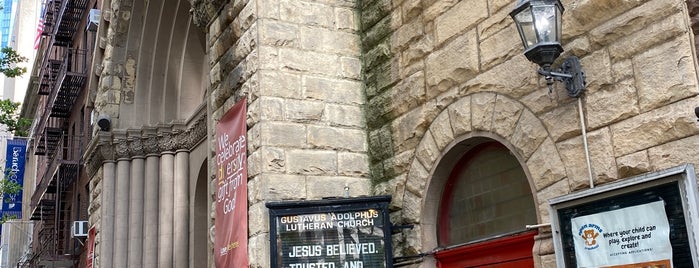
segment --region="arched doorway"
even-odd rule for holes
[[[204,161],[200,167],[198,176],[196,179],[192,217],[193,223],[192,234],[192,261],[193,267],[208,267],[208,224],[208,207],[207,203],[208,197],[207,191],[208,181],[207,170],[208,162]]]
[[[532,250],[536,231],[528,231],[524,226],[537,222],[536,207],[526,174],[520,163],[507,147],[492,139],[480,139],[475,143],[471,142],[466,151],[457,161],[451,170],[444,186],[437,216],[437,236],[439,247],[444,249],[434,254],[439,267],[533,267]]]

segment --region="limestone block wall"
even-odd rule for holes
[[[508,143],[523,159],[538,206],[539,223],[549,223],[547,199],[589,187],[577,102],[567,96],[559,84],[550,95],[544,80],[536,75],[536,65],[527,61],[523,55],[521,42],[509,14],[514,7],[514,1],[496,0],[429,1],[409,0],[395,1],[376,0],[361,2],[361,23],[364,79],[368,101],[366,117],[369,134],[369,150],[374,194],[392,194],[393,224],[415,224],[415,228],[394,236],[395,255],[409,255],[433,250],[436,243],[434,221],[435,198],[427,190],[440,158],[461,137],[485,133]],[[699,155],[694,149],[699,143],[699,130],[693,110],[698,102],[696,55],[687,6],[683,0],[617,1],[594,1],[564,0],[563,33],[564,57],[572,55],[580,57],[587,76],[587,90],[582,98],[595,185],[599,185],[646,172],[664,169],[684,163],[699,164]],[[534,250],[538,267],[555,267],[550,239],[542,238]]]
[[[699,1],[693,0],[686,0],[690,17],[692,19],[690,19],[692,26],[692,30],[695,37],[695,49],[696,47],[697,42],[696,41],[697,35],[699,32]]]
[[[121,99],[122,83],[121,83],[124,72],[121,56],[121,50],[117,48],[117,41],[123,40],[127,28],[130,13],[126,7],[130,6],[130,1],[109,1],[102,1],[102,24],[97,34],[97,43],[93,57],[94,67],[94,72],[90,79],[91,99],[94,103],[96,111],[106,115],[117,115]],[[114,208],[114,181],[104,181],[103,171],[100,167],[90,179],[89,185],[90,189],[88,212],[88,223],[100,232],[104,230],[113,230],[114,226],[113,216],[107,216]],[[95,265],[99,267],[109,267],[112,263],[111,256],[107,257],[103,256],[102,251],[113,239],[113,232],[105,232],[95,237]],[[114,123],[118,123],[118,118],[114,117]],[[98,130],[94,129],[93,134]],[[110,8],[114,4],[114,9]],[[122,5],[126,8],[121,9]]]
[[[269,267],[269,222],[265,201],[284,200],[318,199],[329,196],[343,196],[345,185],[349,185],[351,196],[370,194],[370,186],[364,112],[365,99],[361,78],[360,44],[358,35],[359,23],[354,1],[251,0],[226,2],[208,25],[208,52],[211,68],[210,110],[212,119],[210,129],[227,110],[243,97],[247,98],[248,105],[249,243],[250,267]],[[215,143],[212,130],[208,142]],[[194,14],[206,13],[197,9]]]
[[[505,141],[522,157],[539,209],[539,223],[549,223],[546,200],[589,187],[576,100],[567,97],[560,85],[549,95],[544,80],[536,75],[536,66],[525,59],[514,25],[508,15],[515,2],[508,0],[366,0],[362,1],[246,0],[237,1],[191,0],[194,21],[205,31],[210,84],[207,94],[209,148],[214,148],[213,129],[218,119],[243,96],[248,102],[249,243],[251,267],[269,267],[269,228],[265,201],[315,199],[327,196],[342,196],[345,184],[349,184],[351,195],[392,194],[393,224],[415,224],[415,228],[394,236],[395,256],[407,255],[434,250],[434,197],[428,191],[433,173],[443,153],[462,137],[485,133]],[[699,164],[699,153],[692,149],[699,145],[699,129],[692,111],[699,99],[694,37],[691,31],[688,8],[683,0],[615,1],[565,0],[564,55],[580,56],[587,75],[588,89],[582,98],[592,159],[594,184],[603,184],[639,174],[685,163]],[[124,39],[132,0],[105,1],[104,21],[96,57],[98,81],[95,108],[107,114],[117,114],[125,84],[125,53],[117,41]],[[534,250],[538,267],[553,267],[553,248],[544,236]],[[103,200],[104,188],[115,187],[98,175],[91,182],[91,201]],[[90,223],[102,228],[101,212],[109,203],[90,202]],[[215,216],[211,207],[210,224]]]

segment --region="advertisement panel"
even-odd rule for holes
[[[93,268],[94,266],[94,255],[96,230],[95,227],[93,227],[89,229],[87,241],[86,248],[87,246],[86,261],[86,268]]]
[[[585,216],[572,218],[571,223],[574,240],[575,251],[578,267],[671,267],[672,253],[672,248],[669,237],[670,229],[663,201],[654,202]]]
[[[247,147],[246,132],[246,99],[242,99],[235,105],[221,118],[216,127],[215,137],[216,141],[215,156],[216,166],[215,191],[216,199],[214,252],[216,267],[248,267],[247,208],[247,156],[246,151]]]
[[[26,146],[26,140],[7,140],[7,146],[5,160],[5,165],[3,177],[2,179],[16,183],[21,187],[24,181]],[[1,203],[2,203],[1,210],[1,215],[7,217],[22,218],[22,198],[23,192],[21,188],[19,192],[11,194],[9,193],[3,193]]]
[[[653,267],[661,268],[676,267],[699,267],[698,240],[696,234],[699,234],[699,190],[693,165],[685,164],[673,168],[639,175],[589,189],[550,199],[551,224],[557,267],[607,267],[620,268]]]
[[[390,221],[388,215],[387,206],[390,197],[373,197],[274,203],[266,204],[270,208],[271,238],[271,261],[272,267],[282,268],[329,268],[392,267],[390,235]]]

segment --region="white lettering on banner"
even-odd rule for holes
[[[282,230],[287,232],[292,231],[297,231],[318,230],[340,228],[349,228],[370,227],[376,225],[375,218],[379,217],[379,211],[372,209],[368,210],[355,212],[341,213],[313,214],[302,215],[284,216],[279,218],[280,226],[284,226]]]
[[[345,244],[326,245],[326,256],[346,255],[365,254],[373,254],[378,252],[374,243],[357,243],[355,244],[349,243]]]
[[[217,139],[218,153],[216,156],[216,163],[218,167],[217,174],[218,179],[217,200],[218,203],[223,202],[223,211],[224,215],[234,211],[236,204],[237,189],[244,183],[243,170],[246,153],[245,136],[243,135],[237,137],[237,139],[231,142],[226,132]]]
[[[658,201],[650,203],[589,215],[572,218],[571,223],[573,240],[578,267],[599,267],[617,265],[637,264],[660,261],[672,262],[672,249],[669,238],[670,229],[663,201]]]
[[[289,268],[336,268],[335,263],[329,263],[319,262],[317,263],[303,263],[289,264]]]
[[[368,243],[356,243],[334,244],[325,245],[325,252],[322,245],[312,245],[292,246],[288,256],[293,258],[302,257],[336,256],[343,255],[353,255],[362,254],[362,255],[379,253],[374,242]]]
[[[343,268],[364,268],[363,261],[348,261],[350,262],[345,262]]]
[[[314,257],[321,256],[322,252],[322,246],[320,245],[315,245],[311,246],[293,246],[291,252],[289,253],[289,257],[310,257],[308,256]]]
[[[276,220],[277,231],[290,239],[282,241],[280,249],[281,267],[290,268],[348,268],[385,267],[385,252],[382,243],[376,243],[383,238],[383,231],[377,227],[382,226],[383,223],[379,209],[363,209],[358,211],[344,212],[330,212],[279,216]]]
[[[246,126],[245,121],[247,113],[247,99],[243,98],[221,116],[215,127],[214,141],[211,145],[216,149],[212,161],[215,165],[213,192],[215,199],[215,217],[214,221],[215,231],[213,239],[215,251],[214,261],[216,267],[249,267],[248,248],[248,220],[247,151]]]
[[[7,180],[21,185],[21,176],[20,172],[24,167],[24,163],[21,163],[20,162],[20,158],[24,157],[24,148],[19,146],[14,146],[11,150],[11,157],[8,158],[9,164],[5,178]],[[3,198],[0,199],[0,208],[6,206],[9,210],[5,212],[9,213],[15,209],[22,198],[22,188],[19,193],[5,193]],[[20,168],[20,163],[23,166]],[[8,149],[11,145],[8,145]]]
[[[289,268],[333,268],[337,267],[335,263],[331,262],[319,262],[315,263],[299,263],[289,264]],[[342,268],[364,268],[364,264],[363,261],[346,261],[342,266]]]

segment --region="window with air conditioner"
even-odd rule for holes
[[[87,221],[74,221],[71,230],[72,237],[87,237],[89,228],[88,223]]]

